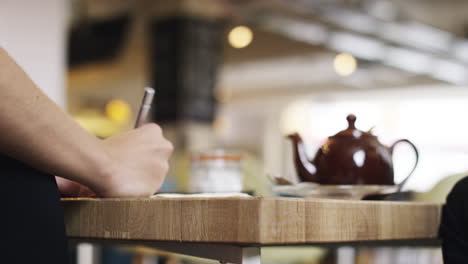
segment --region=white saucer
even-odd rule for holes
[[[306,197],[353,200],[362,200],[366,195],[381,194],[390,194],[398,192],[398,185],[323,185],[307,182],[304,182],[292,185],[273,185],[272,189],[275,193],[279,194],[295,196]]]

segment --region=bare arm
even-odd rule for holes
[[[21,69],[8,55],[4,50],[0,48],[0,148],[0,153],[13,157],[43,171],[85,184],[99,194],[106,196],[134,196],[147,195],[159,188],[167,170],[167,162],[172,150],[172,145],[163,138],[161,131],[156,125],[149,125],[120,136],[103,141],[98,139],[81,128],[45,95],[41,92]],[[135,157],[146,158],[142,155],[150,155],[146,161],[140,162]],[[140,185],[152,185],[152,191]],[[131,183],[131,186],[121,186]]]

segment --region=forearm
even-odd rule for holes
[[[29,78],[4,50],[0,48],[0,95],[1,99],[0,108],[0,153],[13,157],[45,172],[60,176],[89,185],[95,180],[91,177],[105,175],[106,165],[108,158],[100,140],[86,132],[64,113],[61,109],[39,90]]]

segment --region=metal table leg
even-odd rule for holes
[[[235,262],[235,264],[261,264],[261,257],[260,248],[256,247],[250,247],[248,248],[242,248],[242,255],[240,261],[241,262]],[[226,262],[220,261],[220,263],[227,263],[231,264],[231,262]]]

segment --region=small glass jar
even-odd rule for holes
[[[243,188],[243,177],[241,159],[241,155],[235,152],[218,149],[216,150],[212,150],[200,152],[192,155],[191,162],[191,168],[189,184],[189,192],[198,193],[212,193],[235,192],[241,192]]]

